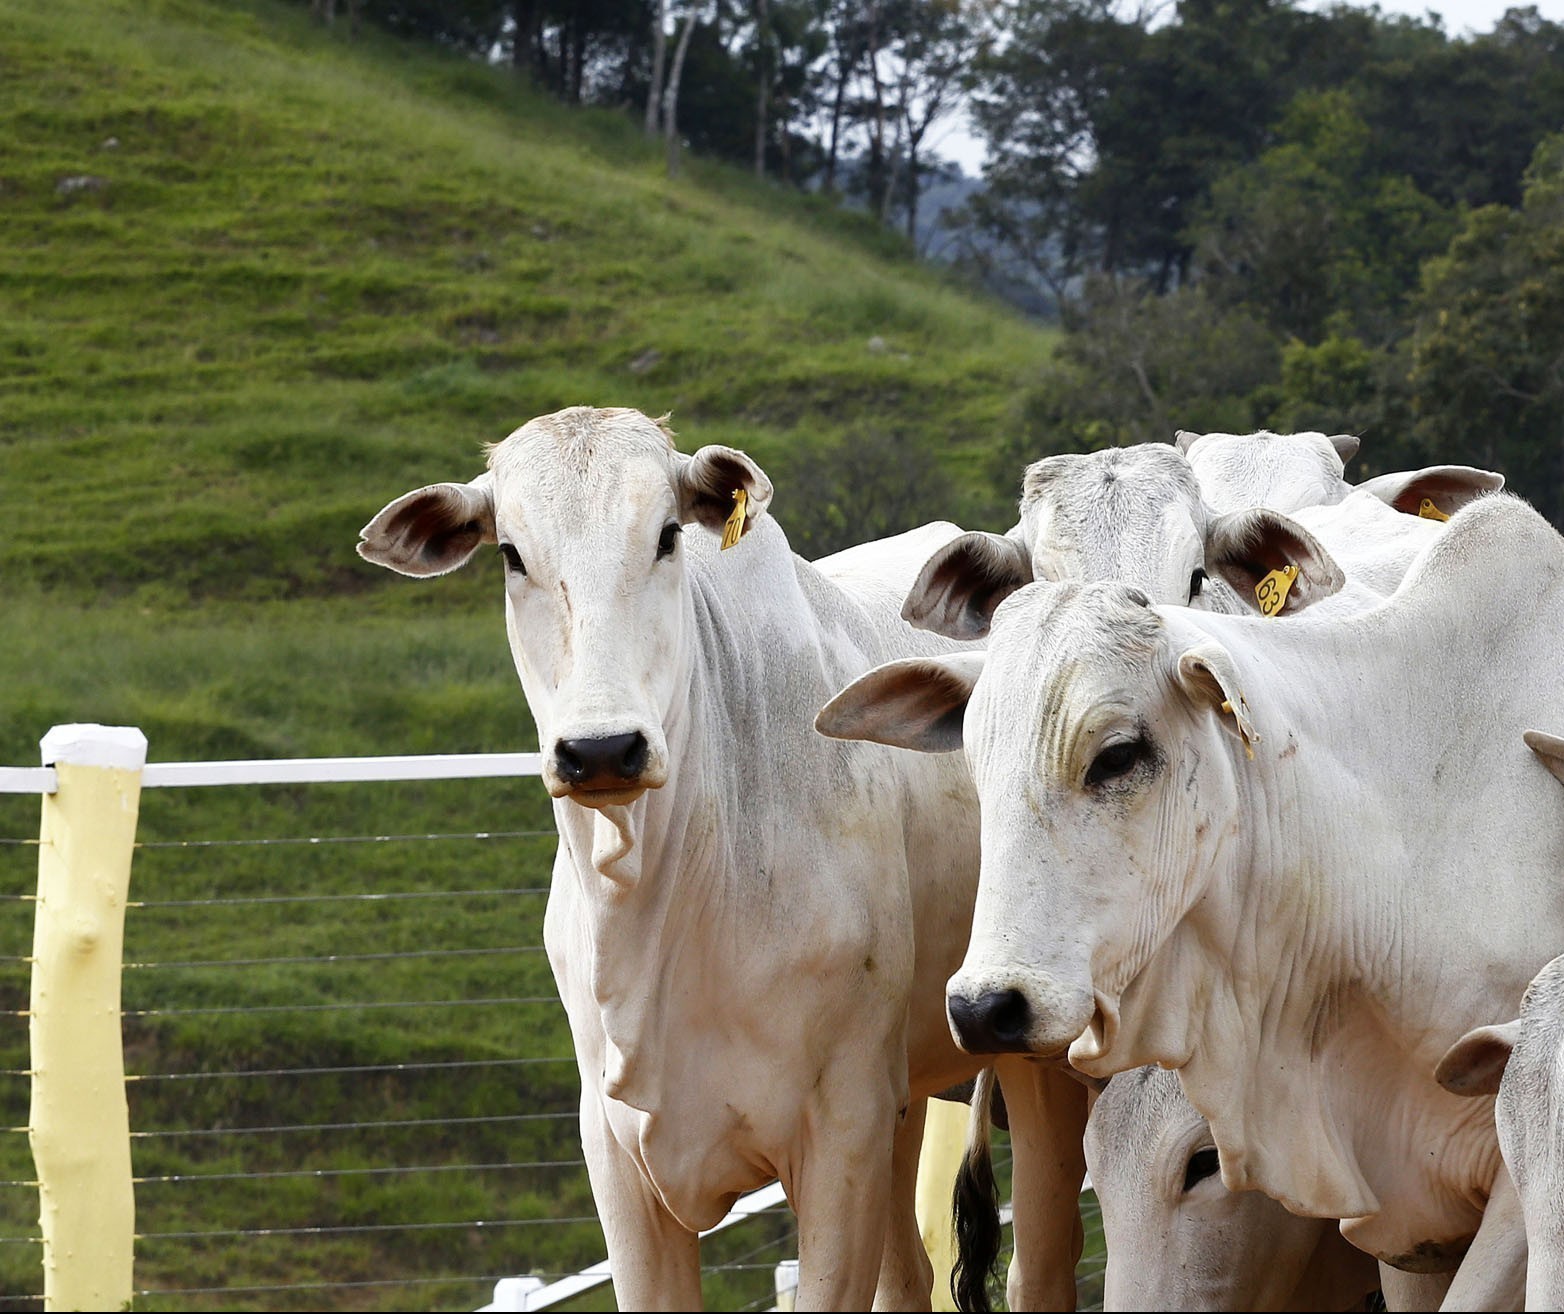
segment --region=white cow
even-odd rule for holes
[[[1461,1031],[1496,1014],[1564,940],[1564,817],[1546,772],[1521,743],[1526,721],[1564,716],[1564,684],[1549,618],[1564,605],[1564,540],[1522,501],[1496,494],[1460,510],[1389,601],[1367,613],[1292,625],[1157,606],[1119,585],[1031,585],[996,609],[988,654],[892,662],[848,686],[817,718],[823,732],[936,751],[965,746],[982,801],[982,873],[971,944],[946,996],[953,1024],[973,1045],[1068,1058],[1098,1077],[1154,1062],[1178,1068],[1184,1091],[1210,1123],[1228,1188],[1263,1190],[1297,1213],[1340,1218],[1348,1240],[1395,1267],[1424,1272],[1454,1269],[1478,1232],[1501,1165],[1490,1109],[1446,1094],[1431,1078],[1435,1063]]]
[[[1087,1163],[1100,1205],[1107,1256],[1104,1309],[1231,1310],[1343,1310],[1363,1307],[1364,1298],[1381,1286],[1376,1261],[1344,1240],[1334,1220],[1299,1217],[1260,1192],[1231,1192],[1221,1183],[1217,1151],[1207,1121],[1189,1104],[1174,1073],[1150,1065],[1113,1077],[1093,1104],[1085,1141]]]
[[[1202,434],[1181,430],[1175,435],[1174,446],[1189,459],[1208,504],[1218,513],[1262,505],[1284,512],[1339,502],[1352,487],[1344,478],[1344,464],[1359,451],[1360,439],[1352,435],[1327,435],[1317,432],[1279,434],[1264,430],[1248,434],[1212,433]]]
[[[1518,1198],[1529,1255],[1523,1303],[1527,1310],[1564,1310],[1564,958],[1563,954],[1546,964],[1526,989],[1517,1019],[1474,1029],[1453,1045],[1436,1068],[1436,1077],[1446,1089],[1463,1096],[1497,1095],[1495,1111],[1499,1143]],[[1538,735],[1534,744],[1557,773],[1564,768],[1564,740]]]
[[[621,1308],[694,1309],[700,1304],[697,1232],[716,1223],[740,1194],[779,1177],[799,1217],[800,1308],[928,1307],[930,1276],[912,1207],[924,1097],[974,1074],[981,1062],[955,1048],[944,1017],[943,985],[964,950],[976,877],[976,805],[965,765],[824,740],[810,729],[814,711],[841,684],[892,656],[953,651],[952,643],[908,630],[896,613],[917,565],[956,528],[934,525],[812,566],[793,555],[768,509],[773,486],[750,457],[720,445],[681,455],[661,425],[634,411],[578,408],[532,420],[489,450],[488,470],[470,483],[435,484],[392,501],[363,530],[362,555],[408,575],[442,575],[496,542],[504,559],[506,627],[523,689],[536,721],[560,836],[544,938],[572,1031],[582,1080],[581,1133]],[[1085,1091],[1069,1077],[1008,1058],[1002,1079],[1017,1135],[1024,1227],[1011,1280],[1017,1298],[1035,1306],[1072,1307]]]
[[[1306,432],[1279,434],[1268,431],[1241,434],[1177,432],[1174,446],[1187,456],[1208,506],[1217,514],[1260,506],[1291,514],[1312,507],[1337,505],[1355,491],[1366,492],[1410,515],[1417,516],[1426,498],[1438,513],[1448,516],[1480,492],[1500,491],[1504,484],[1503,475],[1466,466],[1444,465],[1381,475],[1354,486],[1344,479],[1344,463],[1357,453],[1360,443],[1356,436]]]
[[[1255,588],[1269,571],[1292,564],[1300,570],[1280,612],[1285,617],[1315,605],[1319,612],[1364,610],[1395,589],[1415,553],[1443,528],[1441,521],[1404,514],[1374,492],[1355,490],[1328,506],[1310,506],[1289,517],[1265,508],[1212,514],[1186,457],[1164,443],[1045,458],[1029,466],[1024,477],[1020,523],[1006,536],[970,532],[946,544],[927,562],[902,611],[914,625],[966,639],[986,635],[991,612],[1006,595],[1035,578],[1118,581],[1141,589],[1152,601],[1179,602],[1232,615],[1256,610]],[[1226,1291],[1243,1307],[1247,1291],[1277,1292],[1278,1269],[1270,1257],[1284,1232],[1294,1244],[1302,1235],[1295,1226],[1282,1225],[1275,1240],[1233,1223],[1262,1224],[1285,1210],[1253,1197],[1233,1206],[1235,1218],[1198,1244],[1212,1262],[1204,1276],[1185,1275],[1189,1290]],[[1424,495],[1454,509],[1503,479],[1455,466],[1385,476],[1384,492],[1417,506]],[[1298,488],[1310,469],[1342,466],[1324,438],[1322,453],[1299,441],[1286,462],[1276,459],[1284,447],[1260,448],[1271,460],[1250,462],[1253,469],[1270,472],[1282,488]],[[1105,1216],[1129,1217],[1112,1196],[1137,1179],[1147,1191],[1148,1163],[1136,1145],[1121,1147],[1121,1171],[1102,1198]],[[1390,1272],[1383,1279],[1394,1309],[1432,1308],[1437,1295]],[[1298,1298],[1305,1307],[1330,1280],[1312,1271]],[[1144,1254],[1146,1238],[1128,1232],[1119,1238],[1119,1254]],[[1354,564],[1350,580],[1320,540],[1331,540]],[[1270,435],[1249,435],[1231,444],[1241,456]],[[1180,1216],[1180,1225],[1191,1239],[1199,1231],[1198,1212]],[[963,1172],[977,1171],[983,1161],[972,1145]],[[982,1265],[987,1253],[967,1255],[964,1266]],[[1109,1260],[1110,1289],[1123,1268]],[[1321,480],[1317,496],[1340,497]]]
[[[1399,513],[1408,504],[1414,514],[1425,496],[1447,513],[1503,483],[1501,476],[1467,468],[1442,466],[1381,477],[1373,486],[1345,493],[1316,487],[1332,503],[1291,512],[1274,504],[1297,501],[1300,477],[1286,478],[1290,466],[1263,465],[1290,494],[1269,500],[1256,488],[1243,508],[1214,511],[1189,460],[1171,445],[1156,443],[1044,458],[1025,470],[1018,524],[1004,535],[971,532],[954,539],[930,557],[902,612],[913,625],[964,639],[984,636],[993,610],[1008,593],[1035,579],[1061,581],[1114,580],[1140,590],[1154,603],[1180,603],[1229,614],[1257,610],[1255,589],[1267,574],[1292,564],[1300,570],[1280,610],[1285,616],[1330,597],[1338,610],[1361,610],[1395,589],[1414,555],[1442,528],[1439,521]],[[1307,449],[1293,455],[1292,466],[1307,472],[1326,458]]]

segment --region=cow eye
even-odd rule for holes
[[[1187,1163],[1183,1187],[1183,1192],[1188,1193],[1199,1182],[1218,1174],[1220,1170],[1218,1150],[1207,1146],[1193,1154]]]
[[[1201,595],[1205,583],[1209,577],[1206,569],[1197,567],[1191,575],[1189,590],[1189,599],[1191,603]]]
[[[507,572],[521,576],[526,576],[527,572],[524,564],[516,548],[508,543],[501,543],[499,547],[499,551],[504,560]]]
[[[1097,785],[1122,776],[1131,771],[1146,755],[1148,745],[1144,737],[1111,744],[1098,753],[1087,770],[1085,782],[1088,786]]]
[[[671,522],[663,528],[658,542],[657,555],[658,560],[671,556],[674,551],[679,536],[682,531],[680,525],[676,522]]]

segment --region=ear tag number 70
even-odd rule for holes
[[[735,507],[724,524],[720,546],[721,550],[725,550],[735,545],[740,539],[743,533],[747,507],[747,490],[740,488],[733,491]]]
[[[1273,617],[1283,609],[1289,592],[1299,573],[1299,567],[1295,564],[1289,564],[1281,568],[1272,571],[1262,578],[1255,588],[1255,596],[1262,616]]]

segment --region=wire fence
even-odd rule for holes
[[[565,1279],[602,1260],[605,1253],[582,1158],[577,1117],[579,1086],[568,1030],[542,947],[542,922],[555,836],[552,826],[483,827],[495,815],[515,815],[532,781],[353,787],[320,809],[287,784],[207,794],[214,803],[145,793],[125,934],[123,1023],[137,1208],[136,1306],[147,1310],[480,1308],[502,1278]],[[27,1006],[36,840],[0,843],[0,1278],[0,1307],[37,1308],[42,1284],[35,1184],[29,1148]],[[703,1287],[708,1308],[771,1309],[777,1262],[797,1256],[793,1215],[779,1206],[703,1243]],[[380,812],[448,823],[333,833],[324,822]],[[1101,1282],[1089,1219],[1082,1297]],[[574,1296],[563,1308],[613,1308],[603,1287]],[[0,819],[14,837],[26,824],[12,807]]]

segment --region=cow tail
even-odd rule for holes
[[[990,1314],[988,1279],[996,1270],[1001,1238],[998,1191],[992,1165],[990,1109],[996,1084],[995,1070],[990,1066],[977,1075],[971,1101],[966,1152],[956,1177],[952,1203],[957,1252],[951,1275],[951,1292],[958,1310]]]

